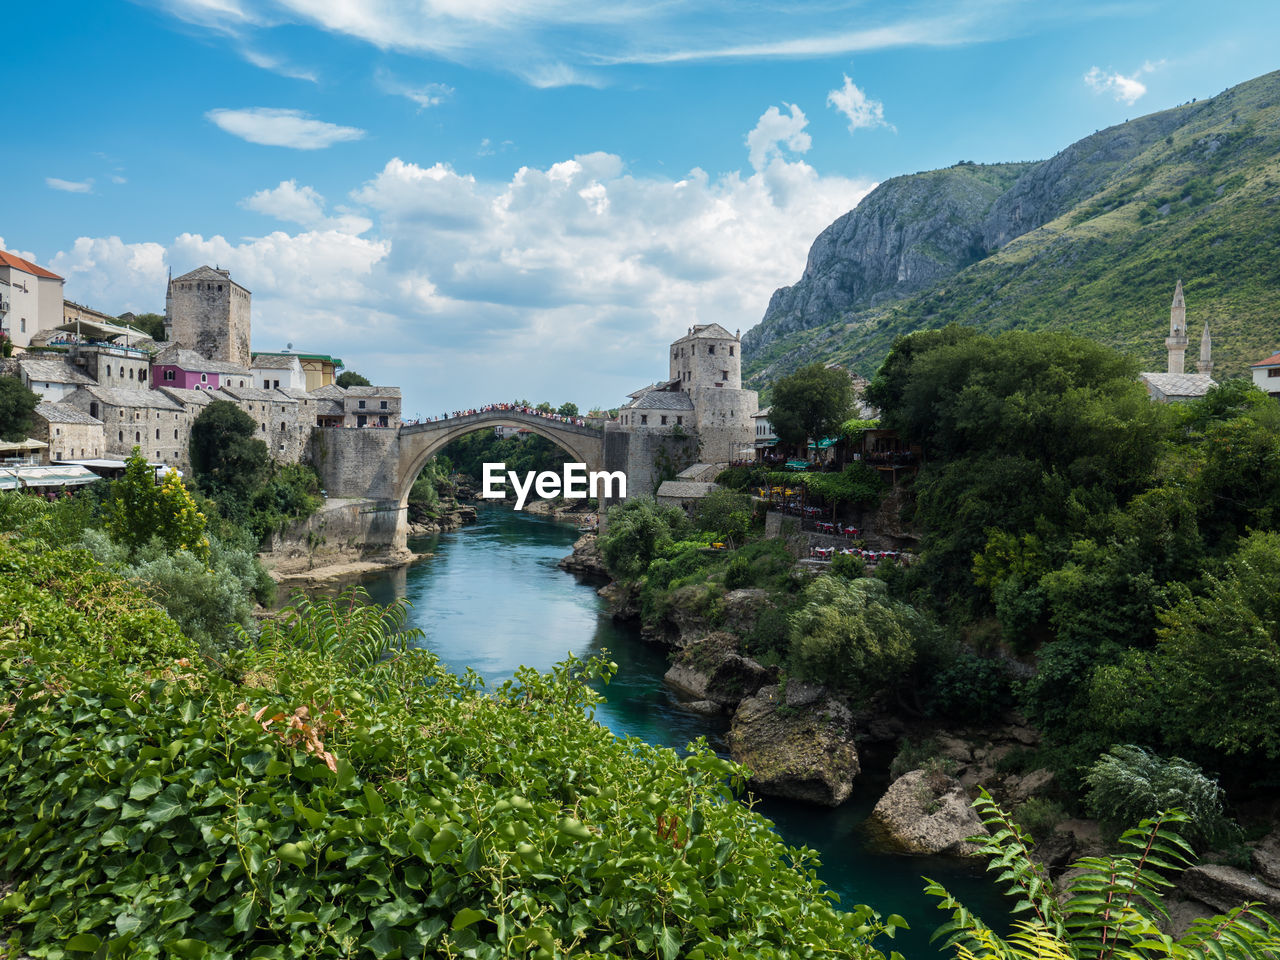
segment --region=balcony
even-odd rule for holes
[[[10,301],[7,297],[0,296],[0,316],[7,314],[11,308]]]

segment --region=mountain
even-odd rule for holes
[[[1236,86],[1211,99],[1194,102],[1101,130],[1040,163],[966,164],[887,180],[817,237],[799,282],[776,291],[761,323],[743,335],[744,375],[753,389],[814,360],[839,363],[870,376],[899,335],[957,321],[992,333],[1007,329],[1069,329],[1125,350],[1152,370],[1163,370],[1169,306],[1176,279],[1183,279],[1193,345],[1207,320],[1214,340],[1215,377],[1245,373],[1249,364],[1280,349],[1280,70]]]

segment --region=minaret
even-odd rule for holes
[[[1213,367],[1213,363],[1211,357],[1211,340],[1209,326],[1206,320],[1203,329],[1200,347],[1200,355],[1197,365],[1198,373],[1211,376]]]
[[[172,342],[172,319],[173,315],[172,308],[172,268],[170,265],[166,290],[166,295],[164,321],[164,331],[166,341]]]
[[[1168,374],[1184,374],[1185,354],[1188,343],[1185,315],[1185,304],[1181,281],[1180,278],[1176,284],[1171,310],[1170,323],[1170,336],[1165,340],[1168,353]]]

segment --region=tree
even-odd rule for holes
[[[643,574],[653,560],[688,527],[687,519],[679,508],[660,506],[650,497],[635,497],[609,508],[605,533],[600,536],[600,548],[610,572],[617,578],[634,578]]]
[[[0,439],[13,442],[27,439],[33,426],[33,413],[36,406],[40,401],[38,396],[24,385],[18,377],[0,376]]]
[[[770,421],[779,439],[786,444],[804,446],[809,439],[818,440],[838,434],[842,424],[848,417],[852,401],[853,383],[847,372],[839,368],[827,367],[820,363],[814,363],[778,380],[774,385]]]
[[[163,543],[168,554],[186,550],[202,562],[208,560],[210,544],[205,532],[206,521],[175,471],[169,471],[159,486],[155,483],[154,470],[135,446],[126,466],[125,475],[113,484],[106,526],[107,531],[114,540],[135,552],[156,537]]]
[[[558,409],[557,413],[562,416],[575,417],[579,415],[579,408],[574,402],[566,402]]]
[[[339,374],[336,380],[336,385],[345,389],[354,386],[372,386],[371,382],[366,378],[355,371],[347,370]]]
[[[166,340],[163,314],[155,313],[135,314],[129,325],[142,331],[154,341],[162,342]]]
[[[257,425],[248,414],[229,401],[218,400],[209,404],[193,423],[189,447],[193,473],[201,487],[210,495],[228,494],[242,504],[247,504],[251,495],[267,478],[270,468],[266,443],[256,437]]]

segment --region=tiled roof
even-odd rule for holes
[[[319,416],[344,416],[344,411],[343,403],[337,400],[325,398],[320,398],[315,401],[317,405],[315,413]]]
[[[300,402],[314,402],[316,398],[311,394],[307,393],[304,389],[289,387],[279,387],[277,391]]]
[[[69,405],[63,403],[41,402],[36,405],[34,413],[50,423],[80,424],[89,425],[102,425],[102,421]]]
[[[333,384],[328,384],[309,392],[311,396],[316,399],[343,400],[346,395],[346,390]]]
[[[28,381],[83,385],[96,385],[94,380],[61,359],[53,358],[25,358],[19,359],[19,366]]]
[[[218,392],[225,393],[239,400],[284,403],[296,403],[296,400],[280,391],[259,389],[254,387],[233,387],[224,385]]]
[[[1280,352],[1279,352],[1267,358],[1251,365],[1251,368],[1276,366],[1280,366]]]
[[[64,280],[64,278],[27,260],[6,251],[0,250],[0,264],[40,277],[58,280]]]
[[[182,411],[181,405],[165,395],[160,390],[146,389],[105,387],[97,384],[81,387],[81,389],[108,405],[123,407],[157,408],[167,410]]]
[[[1179,374],[1144,372],[1139,376],[1150,388],[1166,397],[1195,397],[1204,396],[1216,383],[1210,376],[1203,374]]]
[[[375,397],[384,398],[401,396],[401,389],[396,386],[353,386],[346,388],[347,395],[353,397]]]
[[[693,339],[722,339],[735,340],[736,336],[717,323],[701,325],[694,325],[690,333],[676,341],[676,343]]]
[[[190,372],[203,372],[243,376],[247,378],[252,374],[248,368],[220,360],[207,359],[195,352],[175,344],[170,346],[154,357],[153,363],[160,365],[173,365]]]
[[[189,404],[204,406],[218,399],[225,399],[218,396],[218,392],[214,391],[163,386],[157,388],[171,399],[184,405]]]
[[[262,354],[254,354],[251,361],[251,366],[256,369],[292,369],[301,363],[296,355]]]
[[[689,498],[703,498],[718,487],[715,483],[673,480],[663,481],[656,493],[656,497]]]
[[[688,394],[680,391],[661,391],[655,390],[644,394],[632,403],[627,405],[627,409],[693,410],[694,406]]]
[[[240,284],[231,279],[229,275],[221,273],[207,265],[203,265],[185,274],[174,278],[172,282],[189,281],[201,281],[228,282],[234,284],[242,289],[246,289]]]
[[[771,406],[761,409],[757,413],[752,415],[753,418],[757,418],[768,417],[771,411]]]

